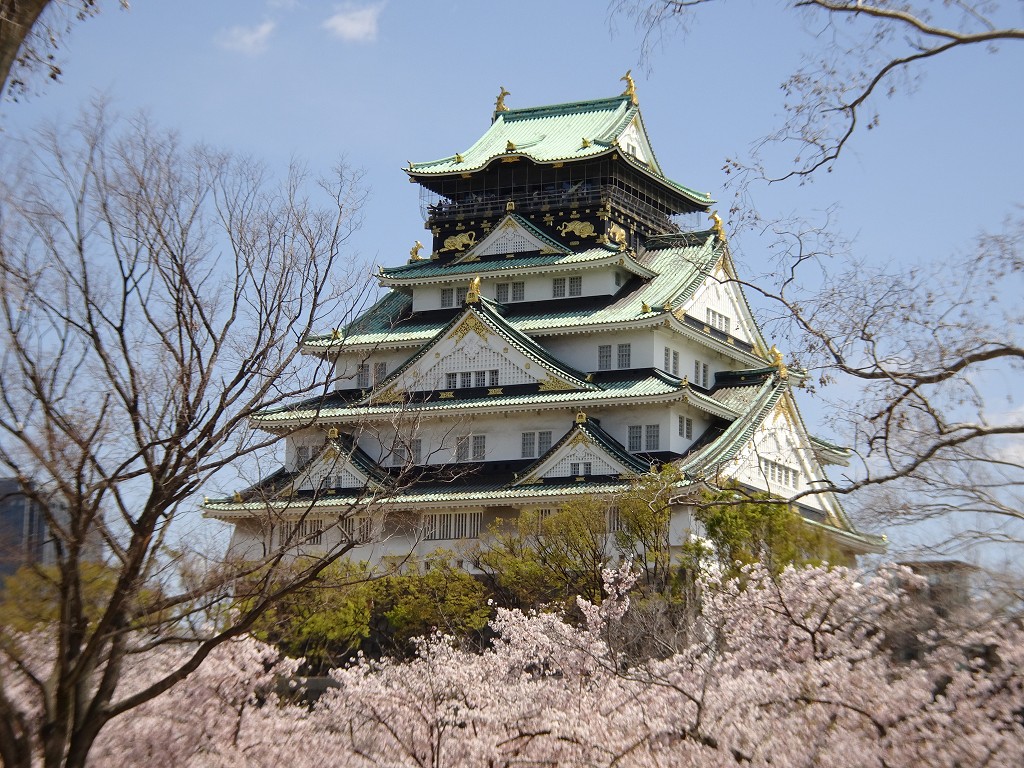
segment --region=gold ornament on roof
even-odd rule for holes
[[[642,301],[642,313],[649,313],[651,312],[651,308],[646,301]]]
[[[507,141],[505,152],[514,152],[516,149],[516,145],[510,140]]]
[[[456,153],[454,156],[454,162],[457,164],[464,162],[464,158],[463,157],[460,153]]]
[[[713,223],[713,229],[717,237],[724,242],[726,237],[722,220],[716,210],[710,213],[710,217]]]
[[[584,137],[582,139],[582,148],[588,148],[591,146],[591,142],[588,138]]]
[[[479,303],[480,299],[480,277],[475,277],[470,282],[466,298],[466,303],[471,304]]]
[[[337,427],[332,427],[327,430],[327,439],[336,439],[339,437],[339,433]]]
[[[788,370],[784,363],[781,351],[773,344],[769,351],[772,359],[772,366],[777,369],[781,378],[787,378],[788,374]]]
[[[240,492],[236,491],[233,495],[233,500],[235,503],[239,503],[243,501],[243,500],[242,496]]]
[[[625,250],[627,243],[627,234],[624,228],[615,223],[612,223],[609,228],[609,233],[610,239],[618,248],[621,251]]]
[[[476,241],[476,233],[472,230],[447,237],[444,242],[444,247],[439,250],[443,251],[462,251],[475,245]]]
[[[620,80],[626,82],[627,86],[622,95],[630,97],[631,103],[637,106],[638,102],[636,92],[635,83],[631,75],[631,68],[626,73]]]
[[[424,245],[420,241],[416,240],[413,247],[410,250],[410,256],[412,261],[418,261],[422,258],[419,254]]]
[[[494,113],[508,111],[508,108],[505,104],[505,97],[512,94],[501,85],[500,88],[500,92],[495,103]]]
[[[587,422],[587,416],[584,411],[580,410],[576,415],[575,422],[578,424],[582,424]]]

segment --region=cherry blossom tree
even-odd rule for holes
[[[627,610],[635,574],[625,570],[606,572],[606,598],[598,605],[581,600],[582,626],[571,626],[558,616],[501,609],[492,625],[497,637],[490,651],[465,651],[440,634],[421,639],[417,658],[407,662],[365,660],[333,673],[334,685],[312,707],[280,696],[295,665],[255,640],[240,638],[217,647],[198,671],[166,694],[129,712],[97,739],[94,764],[149,765],[155,756],[193,766],[345,765],[436,766],[478,765],[715,766],[1018,766],[1024,758],[1024,634],[1019,623],[965,613],[956,623],[932,624],[915,662],[898,661],[891,642],[922,607],[913,596],[920,583],[900,568],[871,575],[844,568],[789,568],[778,574],[752,564],[737,578],[702,577],[701,630],[688,648],[668,658],[627,664],[619,652],[614,628]],[[133,658],[130,676],[141,687],[186,648],[163,647]],[[32,686],[17,687],[19,672],[6,665],[2,671],[9,694],[32,697]]]

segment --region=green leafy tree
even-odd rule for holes
[[[455,637],[466,637],[483,630],[491,615],[487,592],[483,584],[465,571],[452,565],[453,552],[438,550],[426,561],[424,571],[392,574],[373,583],[374,613],[385,621],[381,645],[391,644],[402,650],[409,650],[409,643],[413,638],[428,635],[436,630]]]

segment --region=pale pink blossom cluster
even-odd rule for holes
[[[601,606],[581,605],[587,626],[576,628],[554,615],[500,610],[492,625],[499,638],[486,653],[462,650],[442,635],[424,638],[414,661],[364,661],[333,673],[335,685],[314,705],[285,702],[275,694],[296,666],[251,638],[223,644],[197,672],[164,695],[116,719],[103,730],[90,760],[93,765],[152,766],[389,766],[583,765],[606,766],[887,766],[891,767],[1024,766],[1024,633],[1016,622],[992,619],[913,638],[914,661],[903,660],[893,642],[915,609],[899,585],[901,573],[884,572],[871,577],[847,569],[791,568],[776,576],[754,566],[741,579],[700,585],[703,605],[696,643],[671,658],[626,664],[609,629],[623,616],[632,577],[623,571],[606,574],[609,596]],[[140,680],[168,669],[186,649],[165,648],[137,663],[128,676]],[[18,676],[8,666],[5,679]]]

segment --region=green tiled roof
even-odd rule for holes
[[[534,302],[534,312],[520,313],[516,305],[509,305],[506,314],[508,323],[524,333],[549,331],[565,328],[621,323],[646,317],[653,318],[661,313],[653,308],[668,304],[678,304],[682,297],[691,295],[721,255],[716,239],[709,234],[701,241],[651,250],[638,257],[639,264],[656,273],[656,277],[638,286],[636,290],[610,299],[608,304],[595,310],[592,306],[568,307],[561,303],[552,303],[557,309],[545,309],[546,302]],[[432,321],[402,320],[411,314],[412,297],[394,292],[348,327],[339,341],[329,335],[306,338],[305,347],[309,351],[329,349],[332,345],[374,345],[421,341],[425,342],[439,332],[448,322],[449,318],[436,319]],[[644,302],[652,309],[645,314],[642,310]]]
[[[537,254],[512,258],[497,258],[446,264],[435,261],[423,260],[380,270],[385,282],[400,281],[414,281],[426,278],[460,275],[485,275],[492,272],[504,272],[529,268],[566,266],[605,261],[617,261],[621,255],[604,248],[593,248],[574,253]]]
[[[436,400],[385,405],[334,405],[328,401],[317,407],[317,403],[309,401],[268,411],[254,417],[254,421],[262,427],[273,428],[275,424],[307,423],[314,419],[323,422],[362,417],[393,417],[397,411],[410,418],[432,413],[445,413],[457,410],[488,408],[508,409],[549,405],[567,405],[580,406],[631,401],[635,402],[650,398],[681,399],[688,390],[677,380],[655,374],[607,382],[599,388],[574,391],[548,391],[515,395],[499,395],[468,399]]]
[[[467,150],[433,161],[412,164],[406,170],[412,177],[464,173],[481,169],[497,158],[513,155],[525,156],[538,163],[551,163],[593,158],[616,151],[615,142],[640,111],[627,95],[610,98],[512,110],[497,113],[496,119],[480,138]],[[649,166],[624,153],[620,153],[637,169],[664,182],[699,205],[706,206],[714,202],[710,196],[666,179],[653,155]]]
[[[485,482],[459,486],[457,490],[446,487],[418,489],[414,486],[403,492],[381,497],[369,495],[341,494],[321,497],[315,500],[305,497],[291,501],[287,499],[264,501],[235,502],[229,499],[212,499],[205,502],[202,507],[208,516],[221,518],[244,517],[255,511],[277,510],[283,511],[294,505],[297,513],[307,514],[311,509],[374,505],[405,506],[434,503],[467,504],[538,500],[567,496],[617,494],[629,488],[629,481],[599,481],[576,483],[535,485],[516,487],[496,487],[494,483]]]

